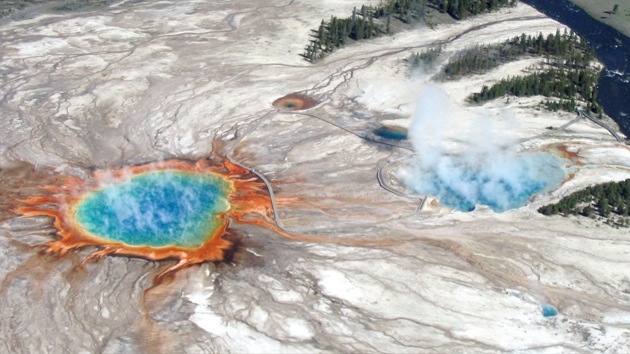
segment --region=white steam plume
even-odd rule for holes
[[[449,101],[445,93],[437,88],[430,86],[425,88],[417,105],[414,121],[410,127],[409,136],[416,152],[408,167],[400,172],[402,178],[409,187],[419,194],[435,195],[444,205],[465,211],[471,210],[477,205],[486,205],[499,212],[524,205],[531,195],[559,184],[565,174],[563,163],[551,155],[544,153],[527,152],[521,153],[517,152],[515,141],[509,137],[510,125],[503,126],[488,114],[475,114],[465,110]]]

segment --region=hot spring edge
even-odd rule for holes
[[[91,236],[113,242],[119,242],[132,246],[166,247],[171,246],[190,248],[200,247],[217,232],[226,221],[222,215],[229,209],[228,197],[232,187],[228,181],[212,173],[196,173],[174,170],[161,170],[138,174],[125,181],[109,184],[84,196],[74,207],[74,218],[77,224]]]

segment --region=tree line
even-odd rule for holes
[[[301,56],[312,63],[321,59],[334,50],[347,44],[350,40],[359,41],[392,33],[392,21],[397,21],[408,24],[417,22],[423,19],[427,5],[447,13],[458,19],[462,19],[470,15],[493,10],[501,6],[514,5],[515,0],[385,0],[378,5],[374,6],[363,5],[358,11],[355,7],[351,16],[346,18],[340,18],[333,16],[328,20],[322,20],[318,28],[311,30],[311,39]]]
[[[553,215],[557,214],[568,215],[579,215],[587,217],[594,217],[597,215],[607,218],[608,223],[615,223],[613,216],[617,216],[616,224],[623,226],[629,225],[627,217],[630,215],[630,178],[624,181],[604,183],[589,187],[577,192],[563,198],[557,203],[544,206],[537,211],[545,215]]]
[[[469,96],[469,102],[480,104],[507,95],[522,97],[539,95],[556,98],[542,103],[547,109],[553,111],[562,110],[572,112],[578,105],[577,100],[584,101],[588,110],[601,117],[603,113],[602,107],[597,103],[598,94],[597,87],[600,71],[591,67],[590,63],[595,57],[595,53],[584,40],[571,31],[562,33],[558,30],[555,34],[530,36],[523,34],[499,44],[475,46],[450,60],[440,72],[440,77],[445,80],[452,80],[470,74],[479,74],[492,69],[504,63],[515,60],[526,55],[545,55],[547,69],[524,76],[509,77],[500,81],[489,87],[484,85],[480,91]],[[412,55],[414,59],[421,57]]]
[[[483,103],[507,95],[522,97],[541,95],[547,97],[556,97],[563,100],[559,107],[573,112],[576,107],[575,99],[579,94],[586,103],[588,110],[600,116],[604,112],[597,102],[597,84],[600,73],[586,68],[577,69],[553,69],[524,76],[514,77],[501,80],[490,87],[484,85],[481,91],[469,96],[469,101],[475,103]],[[547,104],[550,109],[554,105]]]
[[[443,51],[443,47],[439,46],[438,47],[432,48],[419,52],[411,54],[409,58],[406,59],[407,63],[413,68],[416,68],[422,66],[428,66],[432,65]]]
[[[440,76],[446,80],[456,79],[466,75],[486,72],[508,62],[516,60],[526,55],[542,55],[556,58],[559,65],[570,68],[584,67],[588,65],[595,56],[594,52],[581,37],[577,36],[573,31],[562,33],[558,30],[555,34],[550,34],[545,37],[540,33],[536,36],[527,35],[523,34],[505,41],[499,44],[489,45],[478,45],[464,51],[450,60],[442,70]]]
[[[311,30],[311,40],[302,55],[306,60],[313,62],[323,58],[328,53],[337,48],[344,46],[349,40],[359,41],[391,33],[391,21],[393,17],[403,22],[410,23],[418,20],[422,17],[425,7],[425,0],[389,0],[376,6],[362,6],[360,10],[354,8],[351,16],[347,18],[339,18],[332,15],[329,21],[322,20],[318,30]]]
[[[433,4],[442,12],[446,12],[447,13],[456,19],[464,19],[472,15],[480,14],[480,13],[492,11],[501,6],[513,6],[516,4],[516,0],[432,0],[434,1],[428,0]]]

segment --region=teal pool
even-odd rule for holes
[[[172,170],[164,170],[145,173],[133,176],[129,180],[110,184],[89,194],[74,207],[75,219],[84,230],[95,236],[109,241],[120,242],[133,246],[148,246],[152,247],[175,246],[190,248],[200,247],[211,237],[223,222],[219,216],[229,210],[228,195],[231,186],[224,179],[209,173],[201,174]]]
[[[404,140],[408,138],[408,134],[407,129],[401,127],[391,126],[383,126],[373,130],[374,134],[381,137],[392,140]]]
[[[544,317],[552,317],[558,315],[558,311],[554,306],[547,304],[543,304],[542,307],[542,312]]]
[[[418,164],[413,174],[407,177],[406,183],[417,193],[436,196],[441,203],[449,207],[462,211],[473,211],[476,205],[485,205],[497,212],[501,212],[523,206],[527,203],[532,195],[543,192],[559,186],[566,175],[565,162],[547,153],[500,154],[494,156],[488,155],[472,156],[443,156],[432,163]]]

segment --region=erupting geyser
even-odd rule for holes
[[[491,129],[497,124],[485,115],[472,115],[451,103],[443,92],[430,86],[424,92],[417,106],[415,119],[410,129],[410,135],[416,154],[407,168],[401,171],[401,177],[410,188],[420,194],[434,195],[445,205],[463,211],[471,211],[478,205],[486,205],[499,212],[525,205],[533,194],[548,190],[560,184],[566,174],[564,162],[547,153],[533,152],[516,152],[516,143],[505,138],[510,129],[506,127],[499,131]],[[456,145],[465,146],[461,151],[452,151]],[[472,122],[472,127],[461,128]]]
[[[248,171],[224,158],[221,164],[213,166],[208,159],[195,162],[174,160],[119,169],[97,171],[90,182],[74,178],[65,178],[59,186],[46,186],[52,195],[34,197],[21,201],[27,205],[17,208],[16,212],[28,216],[52,216],[55,220],[59,239],[46,244],[47,251],[64,254],[69,250],[86,246],[97,246],[101,249],[91,254],[86,260],[112,254],[141,257],[150,260],[179,259],[178,263],[164,270],[155,280],[160,280],[163,275],[186,266],[207,261],[221,261],[234,246],[233,242],[226,238],[230,233],[228,228],[230,220],[263,226],[286,235],[277,226],[271,218],[272,206],[264,184]]]

